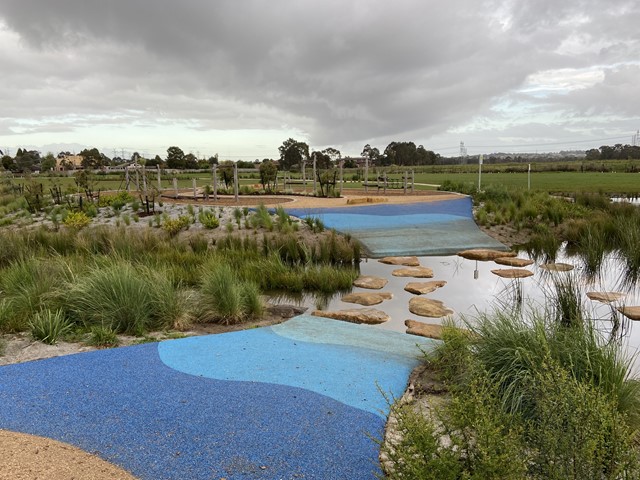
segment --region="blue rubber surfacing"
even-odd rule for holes
[[[288,213],[300,218],[319,217],[326,226],[342,233],[349,234],[361,241],[370,256],[375,257],[411,255],[450,255],[464,249],[479,248],[506,249],[503,245],[483,233],[474,222],[472,212],[472,202],[470,197],[462,197],[458,199],[404,204],[378,204],[336,208],[286,208]]]
[[[125,468],[141,479],[264,479],[287,478],[324,479],[374,478],[378,470],[378,446],[372,438],[382,438],[387,406],[378,388],[394,397],[402,394],[410,370],[417,364],[420,348],[430,348],[429,340],[304,315],[274,327],[72,355],[0,368],[0,428],[48,437],[72,444]]]

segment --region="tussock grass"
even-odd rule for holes
[[[36,312],[29,322],[29,327],[33,338],[47,344],[52,345],[56,344],[61,337],[69,333],[73,330],[73,324],[65,315],[64,311],[59,309],[54,311],[50,310],[43,310]]]

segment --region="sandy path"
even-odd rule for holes
[[[70,445],[46,438],[8,431],[0,429],[0,444],[1,448],[0,463],[0,480],[136,480],[131,474],[97,457]]]

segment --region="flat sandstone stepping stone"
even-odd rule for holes
[[[381,303],[385,300],[389,300],[393,298],[392,293],[386,292],[361,292],[356,293],[351,293],[344,296],[341,299],[343,302],[361,304],[359,305],[369,306]]]
[[[590,300],[597,301],[603,303],[611,303],[622,299],[627,295],[620,292],[587,292],[586,295]]]
[[[392,265],[413,266],[419,266],[420,262],[416,256],[404,256],[400,257],[385,257],[379,260],[380,263],[388,264]]]
[[[372,308],[355,308],[333,311],[315,310],[311,315],[361,324],[380,324],[389,320],[391,318],[385,312]]]
[[[406,333],[410,334],[438,340],[442,339],[442,333],[443,327],[439,324],[430,324],[408,319],[404,323],[407,328]]]
[[[460,251],[457,255],[470,260],[489,261],[494,260],[498,258],[515,257],[518,253],[511,251],[500,251],[488,249],[469,249],[471,250]]]
[[[563,263],[548,263],[540,266],[542,269],[553,272],[565,272],[570,271],[574,269],[574,266],[569,264]]]
[[[443,287],[448,282],[444,281],[431,281],[427,282],[411,282],[407,284],[404,288],[404,290],[417,295],[430,293],[434,291],[439,288]]]
[[[384,287],[388,283],[387,279],[381,277],[371,276],[361,276],[354,280],[353,285],[357,287],[369,289],[380,289]]]
[[[425,297],[413,297],[409,303],[409,311],[416,315],[434,318],[438,318],[454,314],[454,311],[444,305],[443,302]]]
[[[408,267],[394,270],[392,273],[393,276],[400,277],[428,278],[433,278],[433,269],[426,267],[419,266],[417,267]]]
[[[530,265],[534,263],[533,260],[514,257],[501,257],[494,260],[497,264],[515,267],[525,267]]]
[[[529,277],[535,275],[531,271],[524,269],[496,269],[491,271],[492,273],[500,277],[513,279],[518,278],[524,278]]]
[[[640,320],[640,306],[626,306],[622,307],[618,307],[617,310],[628,318],[632,320],[636,321]]]

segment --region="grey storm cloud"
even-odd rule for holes
[[[288,0],[205,1],[199,0],[3,0],[0,4],[0,23],[6,34],[17,35],[21,54],[0,47],[4,79],[0,87],[0,95],[3,120],[24,118],[26,107],[34,120],[69,113],[85,116],[83,122],[108,122],[105,117],[150,116],[161,119],[193,122],[193,129],[276,128],[286,123],[306,132],[315,144],[332,144],[415,134],[425,138],[459,126],[480,112],[486,111],[497,98],[511,95],[533,74],[547,70],[617,64],[640,59],[640,5],[636,0],[577,1],[537,0],[434,1],[340,0],[316,1]],[[619,109],[627,113],[623,99],[631,93],[638,96],[637,65],[611,69],[599,85],[555,98],[529,99],[549,107],[585,113]]]

